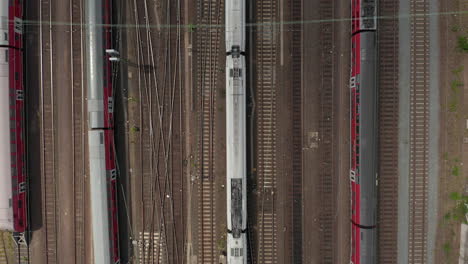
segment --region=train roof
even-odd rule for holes
[[[238,46],[241,51],[245,51],[245,1],[241,0],[231,0],[226,2],[226,6],[225,19],[226,23],[225,27],[226,33],[226,39],[225,44],[227,52],[231,50],[233,46]]]
[[[374,32],[364,32],[360,34],[361,36],[361,56],[359,86],[360,101],[359,104],[359,123],[360,127],[359,144],[359,182],[361,190],[360,205],[360,225],[373,226],[376,224],[376,219],[377,201],[376,203],[377,188],[376,184],[378,169],[377,165],[378,159],[377,146],[378,142],[377,138],[378,132],[378,107],[377,76],[375,75],[376,59],[376,45]]]
[[[11,158],[10,129],[9,86],[8,64],[5,60],[5,52],[9,49],[5,48],[0,48],[0,127],[2,128],[0,131],[0,180],[2,184],[0,184],[0,229],[13,230],[13,212],[11,203],[12,197],[12,181]]]
[[[8,48],[0,48],[0,127],[2,128],[0,131],[0,180],[2,184],[0,184],[0,229],[13,231],[14,227],[12,204],[12,176],[11,163],[10,114],[10,96],[8,55]],[[8,1],[0,1],[0,45],[8,45]]]
[[[94,130],[88,132],[89,159],[90,175],[92,220],[93,232],[94,258],[96,263],[110,263],[111,258],[109,249],[110,247],[109,222],[108,223],[109,216],[107,190],[107,181],[105,163],[104,134],[104,130]]]

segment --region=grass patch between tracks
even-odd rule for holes
[[[448,111],[453,113],[458,111],[458,107],[460,99],[461,89],[462,89],[464,84],[461,80],[461,73],[464,69],[463,65],[458,67],[452,70],[453,76],[454,74],[453,78],[450,83],[450,92],[448,106]]]
[[[459,36],[457,40],[457,47],[461,52],[468,53],[468,36]]]
[[[0,263],[14,263],[15,257],[15,248],[16,246],[12,238],[12,234],[10,232],[6,231],[0,231],[1,238],[0,243]]]

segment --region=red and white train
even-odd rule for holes
[[[350,86],[351,122],[350,126],[351,146],[350,176],[351,192],[351,264],[368,264],[377,263],[377,204],[378,162],[377,154],[378,112],[377,102],[378,98],[377,73],[376,13],[377,7],[377,0],[351,0],[352,7],[351,70]]]
[[[12,231],[19,237],[22,237],[28,229],[28,195],[26,165],[25,139],[25,124],[23,74],[23,52],[22,21],[23,9],[21,0],[4,0],[0,2],[0,14],[2,21],[0,28],[0,107],[0,119],[1,127],[10,129],[3,129],[0,135],[0,180],[2,183],[0,186],[0,229]]]
[[[86,35],[86,47],[88,99],[88,137],[91,195],[92,227],[93,231],[94,263],[120,263],[117,194],[117,176],[114,137],[114,113],[112,69],[106,49],[111,49],[112,45],[111,24],[112,7],[111,0],[86,0],[86,18],[88,25],[88,31]]]

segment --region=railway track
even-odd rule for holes
[[[143,208],[142,209],[142,213],[143,217],[140,218],[142,231],[140,233],[140,243],[144,245],[149,244],[138,251],[138,257],[141,263],[145,263],[145,261],[149,260],[153,255],[151,251],[150,244],[145,242],[147,239],[145,235],[150,236],[149,231],[146,235],[147,225],[148,225],[145,220],[145,212],[150,212],[149,203],[150,205],[152,200],[151,191],[151,184],[152,182],[151,177],[153,168],[152,161],[153,161],[151,137],[149,129],[145,127],[149,119],[149,104],[147,100],[142,100],[144,98],[142,94],[141,87],[144,84],[141,82],[142,74],[139,68],[138,74],[139,100],[141,100],[139,106],[140,118],[139,128],[141,129],[140,136],[140,164],[142,172],[142,180],[141,184],[140,197]],[[140,34],[140,30],[137,30],[137,42],[141,44],[138,49],[138,65],[144,64],[139,60],[144,60],[144,56],[142,55],[143,49]],[[141,157],[148,157],[148,159],[144,159]],[[139,25],[139,20],[135,24]],[[138,17],[137,13],[134,17]],[[137,10],[136,5],[134,10]]]
[[[40,2],[40,20],[44,22],[40,27],[40,51],[41,101],[41,169],[43,177],[42,184],[42,198],[44,202],[42,216],[44,223],[44,235],[45,259],[47,263],[57,263],[57,198],[55,164],[56,157],[55,154],[55,145],[54,141],[56,130],[54,124],[54,94],[52,78],[52,26],[51,22],[52,15],[51,4],[51,0],[46,0]]]
[[[277,21],[278,5],[277,1],[269,0],[263,0],[255,2],[256,23],[260,24],[254,35],[256,60],[257,64],[255,82],[256,92],[257,120],[256,134],[257,146],[257,186],[258,190],[256,224],[256,245],[254,246],[253,263],[277,263],[277,229],[276,194],[277,190],[276,181],[276,67],[277,59],[276,55],[278,46],[277,41],[278,36],[277,27],[273,24]]]
[[[12,233],[4,231],[0,233],[0,263],[5,264],[13,263],[20,264],[30,264],[30,257],[29,246],[24,244],[16,244],[12,239]]]
[[[8,259],[9,249],[7,241],[5,238],[5,236],[10,236],[10,234],[1,232],[0,235],[0,263],[8,263]]]
[[[427,232],[428,228],[427,224],[428,188],[428,176],[429,116],[429,17],[425,14],[429,14],[429,1],[419,1],[413,0],[410,3],[411,25],[411,54],[410,77],[410,146],[409,203],[409,251],[408,253],[409,263],[425,263],[427,260]]]
[[[21,244],[17,244],[15,249],[17,264],[29,264],[30,262],[30,257],[29,246],[27,245]],[[0,262],[3,263],[8,263],[8,261],[5,262]],[[0,260],[1,261],[1,258]]]
[[[290,243],[291,251],[291,263],[296,264],[302,263],[302,227],[303,223],[302,218],[302,179],[303,175],[302,170],[302,97],[302,25],[298,23],[291,26],[292,31],[291,36],[292,62],[292,72],[291,76],[292,80],[292,108],[293,112],[292,121],[292,142],[293,146],[292,165],[293,172],[292,177],[292,230],[292,243]],[[290,5],[292,21],[302,21],[302,0],[291,0]]]
[[[197,75],[196,85],[199,98],[198,103],[199,115],[198,120],[200,132],[198,142],[198,167],[199,171],[198,194],[198,255],[199,263],[218,263],[219,252],[217,246],[218,238],[216,205],[217,206],[215,185],[216,177],[215,159],[217,154],[216,151],[216,103],[219,69],[225,67],[219,63],[221,42],[221,31],[216,27],[212,27],[212,25],[221,25],[223,12],[223,2],[218,0],[200,0],[197,6],[197,24],[209,25],[197,31],[196,41]]]
[[[184,248],[183,243],[185,234],[184,225],[183,181],[182,138],[182,78],[180,69],[181,65],[181,41],[180,18],[181,10],[180,1],[168,1],[160,7],[166,15],[160,15],[159,19],[165,19],[164,24],[177,24],[176,28],[157,29],[157,37],[153,36],[154,30],[150,25],[161,23],[152,11],[161,12],[152,8],[146,0],[138,2],[134,1],[136,25],[145,25],[137,30],[138,54],[138,76],[140,91],[138,100],[140,104],[140,150],[142,174],[141,196],[142,206],[141,228],[138,232],[139,236],[138,258],[141,263],[182,263],[182,257]],[[162,58],[156,61],[155,57]]]
[[[398,37],[398,19],[383,19],[378,21],[378,32],[386,32],[378,35],[378,50],[383,51],[379,55],[379,142],[379,203],[378,220],[379,226],[378,230],[379,242],[379,259],[378,263],[387,264],[397,264],[397,233],[394,231],[397,229],[398,183],[398,166],[398,123],[399,96],[398,75],[398,46],[399,42]],[[384,17],[397,17],[399,10],[399,1],[395,0],[381,1],[379,4],[379,14]]]
[[[334,57],[333,52],[335,23],[330,21],[334,18],[334,1],[325,0],[321,0],[319,5],[320,13],[320,19],[325,22],[320,23],[320,30],[321,34],[320,44],[322,52],[321,59],[321,64],[320,111],[319,134],[320,138],[319,145],[320,161],[319,186],[321,201],[320,214],[318,218],[320,226],[320,250],[321,254],[320,258],[322,263],[336,263],[334,239],[335,235],[334,228],[335,219],[334,218],[335,193],[336,191],[334,178],[336,165],[333,158],[333,153],[335,146],[334,138],[333,134],[335,129],[334,120],[336,114],[334,111],[334,104],[336,95],[334,93],[334,78],[333,74],[334,68]]]
[[[74,210],[75,258],[76,263],[86,263],[85,246],[85,178],[87,163],[86,152],[86,140],[85,136],[87,132],[86,124],[85,111],[84,75],[83,66],[84,59],[82,42],[83,38],[83,30],[81,26],[83,22],[82,0],[70,0],[70,17],[71,23],[70,28],[71,40],[70,44],[71,56],[71,67],[72,97],[72,127],[73,133],[72,137],[73,141],[73,175],[74,201],[73,206]]]
[[[150,100],[148,94],[149,79],[141,65],[150,65],[149,58],[144,54],[149,51],[148,44],[149,40],[143,41],[142,35],[146,36],[146,28],[137,29],[137,37],[138,49],[137,64],[139,69],[138,73],[139,101],[139,109],[140,121],[138,129],[140,129],[140,164],[142,172],[142,179],[140,193],[140,197],[142,205],[141,218],[139,237],[140,242],[138,254],[139,263],[147,263],[157,260],[164,264],[167,259],[166,253],[166,246],[162,247],[161,230],[151,232],[152,221],[153,217],[150,213],[153,209],[153,201],[155,197],[153,190],[153,173],[155,170],[154,159],[154,145],[151,101]],[[137,6],[137,2],[134,2],[135,20],[136,25],[146,24],[139,20],[140,18],[141,6]]]

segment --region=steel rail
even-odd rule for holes
[[[43,211],[45,223],[44,228],[45,235],[44,238],[44,243],[46,251],[45,256],[47,263],[57,263],[57,246],[56,205],[55,163],[55,144],[54,140],[55,136],[54,119],[54,95],[52,78],[53,74],[52,55],[53,46],[52,45],[52,18],[51,1],[42,1],[40,4],[40,20],[44,21],[48,20],[49,25],[44,25],[40,27],[40,48],[41,52],[40,56],[41,90],[41,137],[42,147],[41,158],[43,178],[42,184],[44,205]],[[49,56],[49,61],[50,67],[44,67],[47,62],[44,59],[44,54]],[[48,32],[44,32],[44,27],[48,27]],[[49,94],[44,91],[48,88],[50,89]],[[47,77],[43,76],[46,74],[50,75]],[[46,117],[51,118],[47,121]],[[45,99],[49,96],[49,100]]]
[[[156,147],[153,139],[152,144],[152,155],[156,158],[155,177],[151,184],[152,188],[150,233],[154,234],[155,225],[154,220],[155,214],[157,213],[156,206],[156,200],[160,202],[158,207],[160,214],[159,221],[157,222],[158,244],[156,251],[152,256],[156,255],[157,259],[159,260],[165,257],[165,261],[169,263],[168,248],[168,238],[166,220],[166,214],[164,208],[165,205],[166,189],[162,193],[160,184],[159,161],[159,151],[162,144],[164,159],[165,178],[164,183],[167,184],[167,171],[168,163],[167,161],[170,150],[166,145],[163,126],[165,109],[164,104],[161,104],[159,94],[157,74],[155,69],[156,65],[154,59],[152,38],[149,23],[150,18],[147,7],[147,1],[145,0],[144,5],[146,21],[145,25],[146,29],[148,45],[147,52],[151,62],[152,75],[156,86],[156,94],[157,102],[156,107],[160,124],[159,128],[158,145]],[[144,86],[149,99],[150,109],[152,109],[152,97],[153,99],[152,89],[148,90],[148,86]],[[153,110],[150,110],[150,122],[151,135],[154,140],[154,121],[152,117]],[[168,68],[169,55],[165,52],[164,65],[164,69]],[[150,236],[150,250],[154,243],[154,236]],[[164,101],[165,89],[165,82],[163,81],[162,97]],[[149,87],[151,87],[151,73],[148,78],[149,82]],[[167,41],[169,40],[170,30],[167,31]],[[170,143],[171,137],[169,134],[167,139]],[[166,79],[167,74],[166,70],[163,79]],[[155,198],[154,193],[157,193],[158,199]],[[169,49],[170,45],[168,45],[165,50]],[[161,237],[161,231],[165,232]],[[161,245],[165,246],[161,251]]]
[[[200,97],[199,122],[201,132],[199,135],[198,147],[199,153],[199,192],[198,190],[199,202],[198,220],[199,226],[199,236],[198,255],[201,262],[208,263],[216,263],[216,230],[215,211],[216,203],[214,187],[215,157],[215,137],[216,117],[214,112],[214,108],[216,103],[216,92],[218,68],[218,59],[220,43],[220,31],[216,28],[211,29],[201,29],[198,33],[196,41],[198,68],[198,76],[197,85]],[[222,7],[221,1],[215,0],[200,0],[197,9],[197,24],[220,24],[220,20]]]
[[[385,32],[377,35],[378,50],[385,51],[379,54],[379,72],[378,77],[379,97],[379,175],[378,196],[379,202],[378,221],[379,225],[378,232],[379,241],[378,252],[378,263],[383,263],[388,264],[392,263],[397,264],[397,232],[393,231],[397,229],[398,201],[398,177],[394,177],[398,174],[398,130],[394,129],[398,127],[399,92],[398,81],[398,20],[381,20],[378,24],[378,28],[377,32]],[[379,2],[379,16],[397,17],[399,10],[399,0],[390,0]]]
[[[159,159],[156,159],[156,167],[151,170],[156,173],[155,182],[151,181],[151,213],[149,214],[151,218],[149,225],[150,225],[150,234],[154,233],[154,218],[156,210],[156,200],[160,201],[158,209],[161,212],[157,230],[159,230],[157,238],[159,242],[155,253],[152,248],[154,244],[155,235],[150,235],[147,248],[148,252],[147,257],[142,260],[154,261],[155,257],[158,261],[162,258],[160,250],[161,243],[166,247],[165,251],[167,254],[167,240],[169,237],[166,232],[167,228],[164,228],[164,236],[159,235],[163,227],[168,227],[165,223],[164,197],[167,195],[172,198],[172,193],[166,191],[167,187],[162,193],[159,181]],[[151,33],[148,26],[149,20],[150,18],[147,11],[147,5],[144,1],[145,9],[147,40],[149,46],[147,49],[148,57],[151,58],[150,68],[151,66],[156,88],[157,105],[158,113],[158,120],[160,123],[159,129],[158,146],[155,146],[154,135],[152,127],[154,127],[152,115],[153,110],[150,110],[149,118],[151,142],[151,152],[154,157],[159,157],[159,151],[162,144],[163,146],[166,186],[168,182],[168,156],[171,150],[165,146],[170,143],[172,137],[169,133],[167,140],[168,140],[168,144],[164,138],[164,131],[162,128],[165,112],[164,104],[160,105],[159,98],[159,94],[158,81],[156,76],[153,49]],[[151,79],[145,75],[145,91],[147,100],[151,109],[153,104],[152,101],[152,90],[148,90],[148,87],[151,86]],[[166,70],[168,66],[169,56],[165,54],[164,67]],[[155,198],[156,184],[158,187],[159,200]],[[140,41],[139,49],[141,55],[143,52],[143,48]],[[163,253],[162,255],[166,255],[166,262],[168,262],[168,255]],[[172,113],[170,113],[169,119],[172,120]],[[163,99],[165,92],[163,89]],[[162,236],[164,241],[160,241]]]
[[[335,11],[334,1],[320,0],[320,18],[328,21],[321,24],[321,57],[322,61],[321,78],[321,97],[319,133],[320,137],[319,152],[321,153],[320,160],[320,192],[322,203],[321,202],[319,221],[322,230],[320,242],[321,261],[327,263],[336,262],[333,227],[334,225],[333,208],[335,203],[334,199],[334,162],[333,153],[335,144],[333,134],[335,127],[335,113],[333,105],[336,96],[334,93],[334,60],[332,51],[334,40],[334,23],[328,19],[334,18],[334,9]]]
[[[142,78],[143,80],[143,84],[146,88],[147,82],[146,78],[142,72],[143,71],[141,66],[144,61],[143,52],[142,39],[140,35],[140,27],[138,27],[136,31],[138,47],[137,52],[138,76],[138,85],[140,105],[140,127],[140,163],[142,171],[141,197],[142,205],[142,215],[141,219],[142,223],[142,231],[140,234],[140,242],[143,246],[141,252],[139,252],[139,257],[140,261],[144,263],[144,261],[150,257],[146,255],[150,253],[150,250],[147,250],[145,228],[146,230],[146,211],[145,206],[147,200],[151,201],[152,199],[151,193],[149,193],[150,197],[148,198],[148,193],[145,189],[145,187],[150,186],[146,183],[151,179],[144,180],[149,177],[145,171],[145,165],[143,157],[146,157],[142,154],[148,150],[143,146],[148,145],[144,143],[146,136],[144,127],[145,123],[145,119],[144,115],[145,111],[148,106],[147,101],[143,99],[149,97],[147,96],[143,97],[142,90]],[[139,25],[138,20],[139,16],[138,11],[136,0],[134,0],[134,11],[136,24]],[[153,165],[152,163],[153,159],[151,156],[150,161],[150,171],[153,172]],[[149,139],[149,145],[152,146],[152,136],[150,135]],[[153,153],[151,150],[149,154]],[[147,93],[147,90],[143,91]],[[151,176],[151,172],[149,176]]]
[[[86,165],[85,158],[85,142],[84,117],[83,119],[84,112],[83,59],[83,38],[81,25],[82,21],[82,3],[75,0],[69,0],[70,6],[70,17],[72,22],[70,25],[70,35],[71,65],[70,69],[72,84],[72,127],[73,171],[73,191],[74,195],[73,206],[75,215],[74,219],[75,237],[75,260],[79,263],[84,262],[85,252],[84,240],[85,238],[84,225],[85,221],[84,214],[84,196],[84,178]],[[79,56],[74,56],[77,49]],[[78,34],[74,33],[79,30]]]
[[[256,33],[257,75],[257,125],[257,148],[258,154],[257,167],[258,171],[257,178],[257,182],[261,191],[260,196],[261,201],[259,205],[258,225],[259,225],[257,237],[257,252],[253,263],[277,263],[277,224],[275,203],[276,195],[276,93],[275,88],[276,68],[275,70],[277,49],[276,29],[274,25],[265,25]],[[256,7],[258,16],[257,23],[265,23],[274,22],[277,14],[277,5],[276,1],[270,0],[257,1]]]
[[[429,156],[428,152],[429,132],[429,37],[429,20],[427,16],[421,16],[418,14],[426,14],[429,10],[429,1],[418,1],[412,0],[410,3],[411,14],[417,14],[411,17],[411,59],[410,72],[411,76],[410,85],[410,165],[409,183],[410,185],[409,194],[410,211],[409,216],[409,263],[423,263],[427,261],[427,234],[428,178]]]

